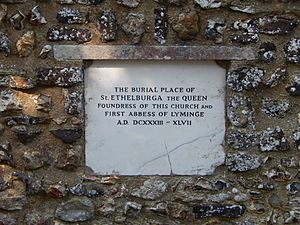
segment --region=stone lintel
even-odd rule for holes
[[[257,57],[254,49],[249,47],[221,46],[136,46],[112,45],[108,46],[90,45],[54,45],[54,56],[57,61],[72,60],[142,60],[255,60]]]

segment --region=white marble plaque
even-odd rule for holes
[[[86,128],[85,132],[86,142],[86,164],[99,174],[104,175],[114,174],[125,175],[207,175],[212,173],[217,166],[223,164],[224,158],[223,144],[225,131],[225,115],[224,102],[225,80],[225,70],[213,62],[163,61],[95,61],[85,72],[85,96]]]

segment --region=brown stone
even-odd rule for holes
[[[33,50],[35,46],[35,33],[32,31],[28,31],[18,40],[16,45],[18,53],[20,57],[26,57],[30,55]]]
[[[174,31],[176,32],[178,37],[183,40],[190,40],[194,39],[197,35],[199,31],[198,22],[198,13],[197,15],[196,11],[186,11],[188,12],[183,12],[178,15],[175,21],[172,26]]]
[[[0,173],[4,181],[10,184],[8,188],[3,191],[0,192],[0,209],[6,210],[9,211],[22,210],[27,201],[25,194],[26,187],[24,183],[20,180],[16,179],[12,176],[15,171],[13,168],[5,165],[0,165]]]
[[[55,136],[61,140],[65,143],[71,144],[72,143],[77,141],[82,135],[82,129],[80,128],[67,128],[65,129],[59,129],[51,130],[50,132]]]

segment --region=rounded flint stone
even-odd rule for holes
[[[81,15],[80,11],[77,9],[64,7],[64,8],[59,11],[56,18],[59,22],[67,24],[81,24],[85,21],[84,20]]]
[[[7,225],[17,225],[17,222],[15,218],[5,213],[0,213],[0,224]]]
[[[56,211],[56,217],[61,220],[67,222],[81,222],[89,220],[94,216],[94,205],[92,201],[85,197],[81,198],[75,198],[60,205],[59,206]]]
[[[284,49],[287,61],[290,62],[297,63],[295,64],[300,64],[300,38],[292,38],[284,47]]]
[[[243,172],[256,169],[260,167],[261,165],[261,161],[259,157],[253,154],[239,153],[235,153],[237,154],[228,154],[226,157],[226,159],[225,164],[230,171],[235,172]]]
[[[82,136],[82,129],[80,128],[69,128],[67,129],[61,129],[51,130],[50,132],[55,136],[60,139],[65,143],[66,143],[70,144],[74,142]]]
[[[196,206],[193,208],[193,212],[196,214],[196,218],[201,219],[201,218],[216,217],[234,218],[238,218],[240,217],[245,213],[246,207],[242,205],[234,205],[226,204],[224,205],[204,205]]]
[[[277,127],[273,129],[269,128],[266,130],[261,132],[260,136],[260,140],[259,144],[260,146],[260,150],[264,152],[284,150],[288,150],[290,147],[288,140],[285,136],[284,132],[283,131],[280,127]]]
[[[235,91],[240,92],[244,90],[248,90],[257,88],[261,82],[264,75],[265,75],[265,71],[263,69],[256,67],[243,67],[229,72],[228,75],[227,80],[227,84],[229,88]]]

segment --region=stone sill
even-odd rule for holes
[[[85,45],[54,45],[54,56],[57,61],[76,60],[253,60],[258,59],[254,48],[248,47],[222,46],[133,46],[117,45],[113,46]]]

